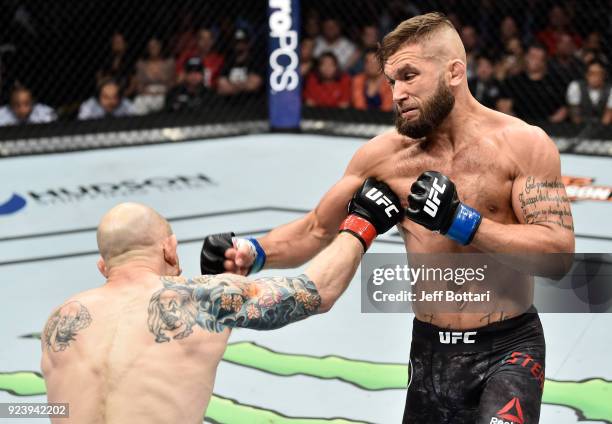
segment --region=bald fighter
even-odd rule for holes
[[[466,74],[466,54],[460,38],[450,21],[443,14],[431,13],[406,20],[384,37],[378,52],[380,64],[392,89],[396,112],[395,129],[375,137],[356,152],[341,179],[325,195],[315,209],[302,218],[273,230],[259,239],[245,239],[233,247],[226,236],[208,236],[204,242],[201,265],[208,273],[228,271],[243,274],[267,268],[299,266],[330,243],[346,214],[344,205],[364,178],[373,177],[385,182],[402,198],[406,218],[398,225],[408,253],[523,253],[526,260],[512,265],[520,267],[538,267],[526,259],[543,253],[574,252],[573,218],[560,174],[560,157],[555,145],[545,132],[518,119],[487,108],[477,102],[468,89]],[[533,282],[522,273],[509,271],[499,276],[496,287],[504,289],[492,294],[492,312],[476,314],[471,305],[457,304],[455,309],[434,313],[413,304],[415,315],[410,358],[412,379],[408,390],[404,416],[404,423],[536,423],[539,417],[545,365],[545,343],[539,318],[530,307],[533,297]],[[462,341],[449,352],[444,342],[449,331],[460,335]]]
[[[370,231],[362,236],[355,232],[345,231],[313,261],[304,274],[294,277],[271,277],[252,280],[236,275],[203,275],[188,279],[180,276],[177,241],[167,221],[151,208],[137,204],[121,204],[104,215],[96,233],[101,257],[97,266],[106,279],[105,285],[72,296],[52,313],[42,333],[42,370],[47,388],[48,402],[69,403],[70,419],[58,419],[57,423],[201,423],[212,391],[217,367],[226,347],[231,328],[240,327],[264,330],[277,328],[328,310],[353,277],[361,256],[376,234],[385,232],[399,221],[401,205],[397,197],[385,184],[369,179],[354,196],[348,218],[369,227]],[[375,194],[390,201],[383,206],[370,198]]]

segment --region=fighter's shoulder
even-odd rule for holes
[[[557,151],[556,145],[543,129],[537,126],[528,124],[520,119],[509,116],[505,116],[504,120],[495,130],[495,137],[498,142],[515,153],[515,154],[532,156],[535,152],[548,152]]]
[[[51,316],[61,314],[78,309],[90,310],[93,304],[103,300],[101,295],[97,289],[93,289],[75,294],[66,299],[52,310]]]
[[[388,158],[404,147],[408,139],[397,132],[394,128],[374,137],[365,143],[356,151],[351,160],[350,166],[354,169],[369,174],[376,168],[377,164],[382,163]]]

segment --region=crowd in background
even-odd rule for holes
[[[457,0],[438,5],[436,9],[445,11],[457,29],[466,48],[468,83],[473,95],[484,105],[532,122],[612,123],[612,95],[610,79],[610,45],[605,28],[594,24],[578,12],[576,1],[520,0],[507,9],[493,9],[488,0]],[[243,104],[253,101],[265,103],[265,83],[267,63],[265,22],[226,17],[217,22],[210,18],[198,23],[192,13],[183,13],[174,32],[147,36],[140,52],[133,49],[125,32],[115,31],[106,39],[106,53],[96,55],[96,72],[88,77],[96,87],[91,97],[68,106],[52,107],[36,101],[36,93],[17,77],[5,99],[7,104],[0,108],[0,125],[51,122],[59,118],[89,119],[196,110],[206,105]],[[380,70],[375,49],[382,36],[405,18],[430,11],[431,1],[385,1],[361,0],[362,10],[337,13],[343,2],[320,1],[317,8],[309,8],[316,2],[303,2],[299,51],[304,105],[314,107],[393,111],[392,91]],[[469,6],[478,7],[477,14]],[[604,17],[612,23],[612,15]]]
[[[533,23],[530,31],[512,15],[499,16],[495,29],[488,25],[488,32],[481,31],[476,23],[463,23],[456,14],[449,14],[463,41],[467,56],[467,74],[469,87],[473,95],[484,105],[502,112],[515,115],[529,122],[574,123],[595,122],[607,125],[612,123],[612,96],[609,72],[610,68],[609,45],[604,46],[604,33],[592,28],[581,34],[572,25],[567,9],[554,3],[548,11],[545,23],[539,27]],[[318,12],[314,11],[306,15],[301,50],[301,69],[305,84],[304,97],[306,105],[327,107],[388,110],[392,110],[392,94],[384,76],[380,72],[375,54],[382,27],[381,22],[363,24],[352,38],[346,36],[350,31],[342,30],[340,19],[320,16]]]
[[[153,36],[147,42],[145,52],[135,61],[128,56],[128,44],[122,32],[114,32],[109,40],[110,52],[103,60],[95,75],[96,85],[95,94],[81,103],[78,109],[77,119],[83,120],[148,114],[163,111],[173,112],[195,110],[205,105],[243,102],[250,96],[263,96],[263,90],[265,69],[251,52],[251,42],[245,29],[236,29],[230,42],[231,48],[226,56],[215,50],[215,30],[211,27],[201,27],[177,35],[167,50],[160,38]],[[12,125],[22,123],[47,123],[57,119],[57,115],[51,107],[35,101],[31,90],[17,82],[12,89],[9,104],[0,109],[0,125]]]

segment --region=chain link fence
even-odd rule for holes
[[[204,121],[212,121],[233,115],[236,120],[256,117],[265,118],[266,102],[265,83],[267,44],[267,3],[261,0],[181,1],[152,0],[146,2],[115,0],[101,2],[93,0],[69,0],[58,2],[7,0],[0,3],[0,104],[5,105],[0,112],[0,125],[80,121],[112,117],[117,118],[136,117],[162,113],[192,114]]]
[[[6,140],[29,136],[31,123],[47,123],[39,130],[58,137],[68,132],[97,131],[112,120],[110,128],[155,128],[173,122],[194,125],[251,121],[258,122],[257,132],[268,118],[269,6],[287,2],[258,0],[154,0],[139,2],[132,0],[39,2],[34,0],[7,0],[0,2],[0,124]],[[403,20],[432,10],[446,13],[458,29],[467,50],[469,87],[477,99],[485,105],[534,123],[589,135],[612,122],[611,66],[612,50],[612,0],[451,0],[292,0],[299,10],[299,69],[302,99],[302,129],[315,130],[330,122],[361,126],[391,125],[394,105],[391,91],[374,58],[378,41]]]
[[[476,98],[488,107],[517,116],[531,123],[611,124],[612,118],[612,97],[610,91],[610,76],[612,3],[606,0],[574,1],[519,0],[512,1],[472,0],[437,1],[428,0],[404,1],[335,0],[335,1],[302,1],[303,26],[301,45],[302,62],[301,69],[304,80],[304,101],[307,106],[388,112],[392,110],[391,91],[377,68],[374,53],[378,40],[404,19],[432,11],[442,11],[451,19],[461,36],[467,52],[469,87]],[[305,115],[321,119],[321,112],[307,109]],[[356,114],[354,121],[363,122],[369,116]],[[346,113],[335,113],[345,119]]]

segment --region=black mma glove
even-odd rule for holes
[[[348,232],[358,238],[364,247],[364,253],[368,249],[376,236],[386,232],[403,218],[401,211],[401,203],[397,195],[390,189],[388,185],[373,178],[368,178],[355,194],[349,204],[348,209],[349,215],[342,223],[340,227],[340,232]]]
[[[463,204],[459,201],[455,185],[448,177],[436,171],[427,171],[419,176],[411,187],[411,192],[408,197],[409,206],[406,211],[407,218],[433,231],[438,232],[463,245],[470,244],[481,222],[481,215],[475,210]]]
[[[258,241],[254,238],[236,238],[234,232],[229,232],[210,235],[205,238],[201,251],[200,264],[200,270],[203,275],[218,274],[226,272],[224,264],[226,250],[233,247],[238,248],[243,245],[248,245],[252,258],[252,266],[248,269],[248,274],[258,272],[264,266],[266,259],[265,253]]]

